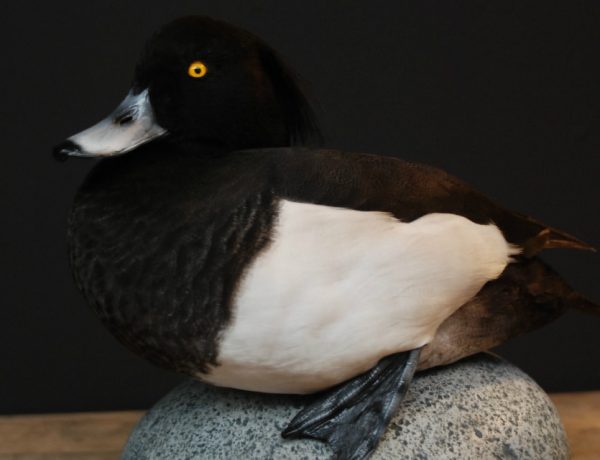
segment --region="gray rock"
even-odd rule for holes
[[[447,367],[418,374],[398,415],[394,418],[372,459],[569,459],[566,437],[556,410],[543,390],[530,378],[517,368],[492,355],[481,354]],[[191,380],[177,387],[160,401],[145,415],[131,434],[123,454],[123,459],[311,459],[331,458],[331,451],[327,445],[313,440],[283,440],[279,434],[303,405],[304,397],[269,395],[215,388]]]

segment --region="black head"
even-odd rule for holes
[[[62,156],[108,156],[127,152],[141,144],[167,134],[176,142],[201,145],[207,143],[233,149],[286,146],[320,141],[321,137],[309,104],[300,90],[294,77],[271,48],[254,35],[223,22],[200,16],[193,16],[175,20],[162,28],[146,43],[135,70],[133,86],[127,97],[109,117],[93,127],[69,138],[69,146],[75,145],[77,149],[69,149],[63,143],[54,150]]]

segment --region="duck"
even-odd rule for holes
[[[390,157],[315,147],[323,140],[316,117],[293,72],[270,46],[249,31],[209,17],[189,16],[167,23],[146,42],[135,69],[132,86],[125,98],[107,118],[58,144],[52,151],[56,159],[93,158],[98,160],[76,194],[68,223],[69,260],[76,285],[105,326],[126,347],[155,364],[216,386],[268,393],[315,394],[281,434],[287,438],[311,438],[329,442],[337,459],[365,459],[372,455],[387,426],[400,407],[415,372],[448,364],[546,324],[571,307],[598,315],[600,308],[573,289],[537,255],[550,247],[592,251],[593,247],[569,234],[497,204],[461,180],[437,168]]]

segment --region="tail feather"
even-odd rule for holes
[[[566,232],[549,226],[529,216],[497,206],[494,210],[495,214],[493,220],[503,232],[510,242],[522,248],[522,255],[526,258],[532,258],[544,249],[557,248],[563,248],[596,251],[593,246]]]
[[[556,247],[569,248],[587,250],[591,251],[596,252],[596,248],[589,244],[564,231],[552,228],[545,229],[549,232],[548,244],[548,248]]]
[[[574,292],[569,300],[569,306],[570,308],[581,312],[587,314],[598,316],[600,316],[600,305],[595,303],[581,295],[575,292]]]
[[[566,311],[572,309],[594,315],[600,316],[600,307],[575,291],[549,266],[536,257],[509,265],[501,277],[487,284],[477,295],[443,322],[433,340],[422,350],[419,370],[451,363],[466,356],[493,348],[517,336],[527,333],[545,325],[561,316]]]
[[[534,256],[540,252],[541,250],[555,248],[563,248],[596,251],[596,249],[591,245],[565,232],[553,228],[547,227],[542,230],[535,236],[526,241],[524,246],[523,255],[529,258]]]

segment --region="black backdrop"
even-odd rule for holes
[[[600,246],[600,89],[599,51],[600,3],[571,1],[554,8],[544,3],[500,1],[475,2],[279,1],[192,1],[13,2],[2,5],[2,155],[1,159],[2,207],[2,301],[0,307],[0,413],[146,408],[181,378],[154,368],[125,351],[101,327],[74,288],[68,269],[65,239],[66,219],[71,199],[92,162],[53,163],[50,156],[51,145],[98,120],[110,111],[126,92],[137,53],[146,37],[161,24],[182,14],[201,13],[225,19],[254,31],[278,49],[306,80],[310,93],[321,105],[319,112],[330,146],[393,155],[437,165],[466,180],[509,207],[526,212]],[[600,389],[600,318],[570,314],[550,326],[503,346],[499,351],[538,380],[547,391]],[[600,254],[555,251],[545,257],[576,287],[600,302]]]

